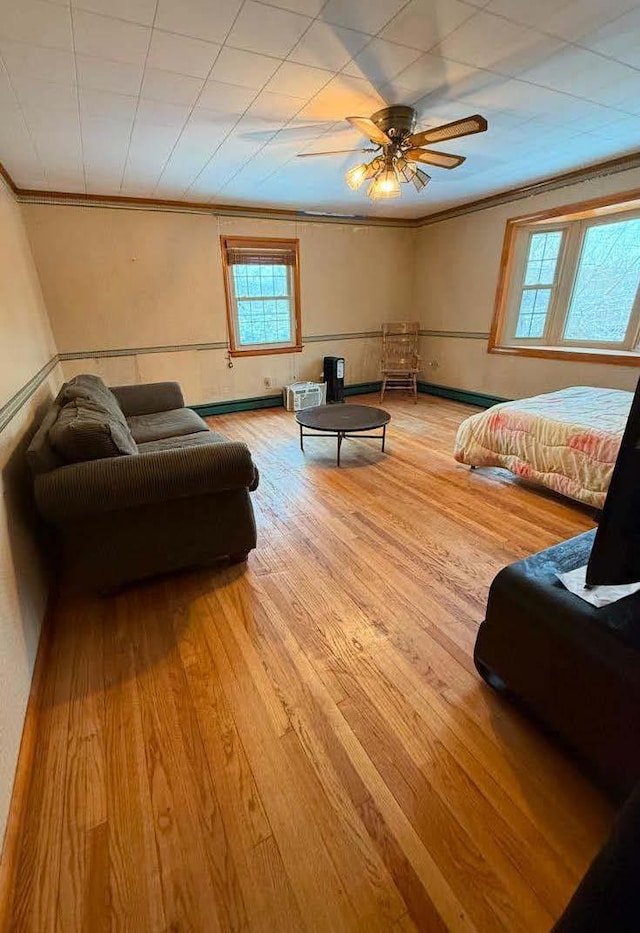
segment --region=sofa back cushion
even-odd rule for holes
[[[59,416],[49,429],[49,439],[57,454],[67,463],[99,458],[136,454],[137,447],[123,413],[114,395],[98,376],[82,373],[63,385],[56,400],[60,408]]]
[[[59,391],[56,402],[62,407],[69,402],[76,401],[88,401],[103,408],[126,424],[126,421],[115,396],[99,377],[91,374],[81,374],[66,382]]]
[[[86,399],[78,399],[66,403],[59,413],[58,417],[49,429],[48,435],[52,446],[65,463],[71,463],[117,456],[137,454],[137,448],[126,425],[122,425],[120,419],[104,409],[101,405]]]

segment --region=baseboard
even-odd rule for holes
[[[345,396],[352,396],[356,395],[376,393],[381,391],[381,381],[370,382],[350,385],[345,387],[344,392]]]
[[[282,393],[217,402],[199,404],[188,406],[202,417],[207,416],[270,408],[283,407]],[[381,387],[381,382],[372,382],[353,384],[345,387],[345,395],[349,396],[379,392]]]
[[[213,415],[268,408],[282,407],[283,403],[282,393],[269,395],[217,402],[207,403],[189,406],[190,408],[203,417]]]
[[[194,405],[188,406],[203,417],[244,411],[283,407],[282,393]],[[509,400],[502,398],[488,395],[481,393],[439,385],[427,382],[418,382],[418,391],[423,394],[427,394],[450,399],[483,408],[487,408],[491,406]],[[345,386],[344,394],[348,397],[357,395],[379,393],[381,389],[381,381],[373,381]]]
[[[52,584],[42,623],[22,732],[0,860],[0,930],[9,929],[9,913],[11,909],[18,863],[18,855],[36,753],[37,729],[46,668],[50,647],[54,607],[57,600],[57,587]]]
[[[471,391],[425,382],[418,381],[418,393],[433,395],[461,402],[483,408],[488,408],[494,405],[508,401],[508,399]]]

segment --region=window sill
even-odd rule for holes
[[[252,348],[244,350],[234,349],[229,349],[229,355],[234,358],[239,357],[246,357],[279,354],[302,352],[304,346],[300,345],[294,346],[257,348]]]
[[[567,361],[591,362],[630,366],[640,366],[640,353],[626,350],[601,349],[573,347],[519,346],[510,345],[490,345],[487,352],[499,354],[550,359],[561,359]]]

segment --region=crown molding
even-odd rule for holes
[[[9,173],[0,161],[0,177],[7,187],[13,194],[17,196],[18,190],[14,182]]]
[[[241,205],[221,204],[112,195],[88,195],[78,193],[18,188],[6,169],[0,162],[0,175],[19,202],[26,203],[147,210],[208,214],[225,216],[318,223],[333,223],[360,226],[364,225],[403,228],[418,228],[562,188],[581,182],[634,169],[640,167],[640,150],[635,152],[548,177],[537,182],[508,189],[504,191],[415,218],[382,217],[320,214],[298,210]]]
[[[256,219],[282,220],[309,223],[326,223],[361,226],[397,227],[404,228],[417,226],[417,219],[405,218],[350,215],[317,214],[303,210],[296,210],[242,205],[220,204],[162,199],[144,198],[115,195],[93,195],[33,189],[14,189],[15,196],[19,202],[24,203],[90,207],[194,213],[221,216],[243,217]]]
[[[634,169],[640,167],[640,150],[627,155],[589,165],[578,169],[552,176],[535,183],[520,186],[462,204],[418,218],[415,226],[421,227],[533,196],[604,176]]]

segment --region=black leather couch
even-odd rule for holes
[[[563,914],[553,928],[552,933],[636,933],[640,928],[640,899],[638,895],[638,873],[640,866],[640,788],[636,788],[618,815],[610,837],[591,865]]]
[[[485,620],[479,629],[474,654],[477,669],[488,684],[511,695],[549,729],[582,761],[596,781],[617,800],[625,799],[640,778],[640,592],[598,609],[566,590],[556,575],[586,565],[596,531],[591,531],[503,568],[491,585]]]

